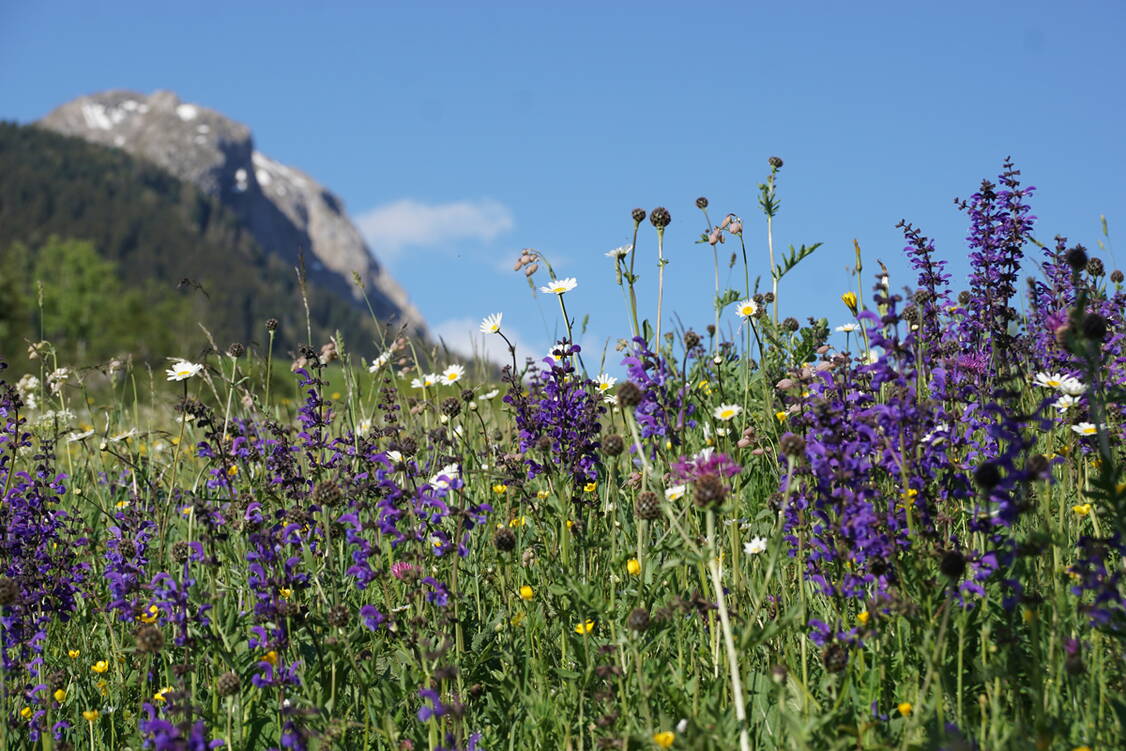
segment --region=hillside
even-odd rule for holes
[[[5,306],[0,306],[0,352],[10,357],[26,348],[25,340],[38,340],[41,325],[35,293],[36,274],[50,273],[59,288],[80,269],[37,269],[37,259],[51,237],[87,240],[132,300],[132,312],[107,305],[106,316],[134,316],[132,321],[103,320],[91,328],[99,340],[78,348],[88,358],[122,353],[121,348],[147,358],[190,354],[207,343],[196,322],[208,327],[223,345],[232,341],[262,344],[265,339],[264,323],[269,317],[280,319],[279,344],[283,352],[306,339],[305,315],[293,262],[263,248],[242,219],[220,201],[155,165],[116,148],[98,145],[31,126],[0,122],[0,286],[6,294]],[[320,344],[339,328],[354,350],[372,353],[380,337],[369,313],[318,277],[307,285],[314,344]],[[157,312],[165,315],[159,325],[164,341],[173,333],[181,345],[174,351],[155,351],[151,341],[127,332],[153,328],[153,323],[141,320]],[[70,335],[67,321],[45,334]],[[81,255],[62,253],[60,262],[80,263]]]

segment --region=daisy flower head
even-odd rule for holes
[[[615,377],[610,376],[604,373],[602,373],[597,376],[596,383],[597,387],[600,392],[605,392],[612,388],[616,383],[618,379]]]
[[[685,484],[680,484],[664,489],[665,496],[668,501],[677,501],[685,495],[687,487]]]
[[[495,313],[484,318],[480,325],[480,333],[487,334],[498,333],[500,330],[503,313]]]
[[[1065,375],[1058,373],[1038,372],[1033,379],[1033,385],[1048,388],[1060,388],[1069,377]]]
[[[1072,431],[1081,436],[1087,437],[1095,435],[1098,431],[1098,427],[1092,423],[1088,422],[1081,422],[1071,427]]]
[[[1080,402],[1079,398],[1065,393],[1058,398],[1053,404],[1054,407],[1061,412],[1063,412],[1070,408],[1077,406]]]
[[[573,277],[568,278],[552,280],[544,286],[540,287],[540,291],[545,294],[551,294],[562,295],[567,292],[571,291],[577,287],[577,280]]]
[[[376,373],[390,361],[391,355],[391,351],[386,351],[378,356],[368,367],[369,373]]]
[[[442,383],[446,385],[451,385],[461,380],[465,372],[464,366],[459,364],[454,364],[446,368],[441,375]]]
[[[197,375],[203,370],[203,365],[191,362],[183,359],[179,359],[174,361],[171,367],[166,370],[167,381],[182,381]]]
[[[606,257],[617,260],[624,258],[633,250],[633,244],[629,245],[623,245],[613,249],[605,253]]]
[[[736,303],[735,312],[738,317],[742,319],[747,319],[756,315],[758,311],[758,304],[752,299],[747,299]]]
[[[434,385],[438,382],[439,376],[431,373],[432,374],[424,374],[421,378],[417,377],[412,379],[411,383],[411,387],[415,389],[422,389]]]
[[[448,489],[451,482],[459,477],[458,465],[454,464],[449,464],[444,467],[430,479],[430,484],[437,488]]]
[[[850,322],[837,327],[834,329],[838,332],[845,333],[851,333],[859,330],[860,327],[859,324]]]
[[[1065,396],[1078,397],[1085,393],[1087,388],[1084,384],[1074,377],[1069,376],[1065,378],[1058,388]]]
[[[756,536],[744,544],[744,553],[748,555],[757,555],[763,553],[767,548],[767,540],[764,538]]]
[[[713,416],[718,420],[725,421],[729,421],[738,415],[742,410],[741,406],[733,404],[724,404],[716,407],[713,411]]]

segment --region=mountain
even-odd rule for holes
[[[117,148],[151,163],[193,186],[235,214],[265,252],[277,255],[292,269],[302,253],[309,279],[366,312],[365,292],[378,320],[416,337],[426,337],[426,324],[401,287],[376,260],[344,210],[342,201],[309,175],[256,151],[250,129],[209,108],[183,101],[173,92],[159,91],[147,96],[132,91],[114,90],[80,97],[58,107],[40,121],[39,126],[97,144]]]

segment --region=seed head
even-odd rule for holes
[[[231,671],[220,676],[217,681],[217,693],[222,697],[231,696],[239,692],[240,684],[240,678],[235,672]]]
[[[696,479],[694,485],[694,501],[700,508],[719,507],[725,499],[731,490],[719,475],[712,473],[706,473]]]
[[[351,619],[351,613],[350,608],[344,603],[333,606],[328,612],[327,619],[329,625],[338,628],[343,628],[347,626]]]
[[[991,462],[985,462],[978,467],[974,473],[974,479],[976,484],[982,489],[988,491],[995,487],[1001,480],[1001,475],[999,470],[995,464]]]
[[[823,663],[827,672],[832,673],[840,673],[845,670],[848,664],[849,658],[847,650],[838,643],[834,642],[824,649],[822,655]]]
[[[1087,266],[1088,258],[1085,247],[1081,245],[1077,245],[1066,251],[1065,258],[1066,263],[1070,266],[1073,271],[1081,271]]]
[[[611,434],[604,439],[602,447],[605,454],[609,456],[619,456],[624,450],[624,439],[619,434]]]
[[[17,599],[19,595],[19,588],[15,581],[6,577],[0,578],[0,606],[12,605]]]
[[[1090,275],[1096,277],[1101,276],[1105,274],[1105,268],[1102,260],[1097,257],[1091,257],[1088,262],[1086,268]]]
[[[501,527],[496,532],[494,536],[494,545],[500,552],[508,552],[514,549],[516,542],[515,534],[509,527]]]
[[[645,210],[638,208],[634,208],[631,213],[633,219],[636,224],[639,224],[644,221],[647,215]]]
[[[340,487],[334,482],[330,480],[326,480],[316,485],[313,491],[313,502],[324,507],[331,507],[340,503],[344,495]]]
[[[783,165],[783,160],[779,157],[775,156],[771,156],[768,160],[769,165],[775,170],[780,169]]]
[[[1124,280],[1124,275],[1122,271],[1117,269],[1112,271],[1110,275],[1110,279],[1113,283],[1118,284],[1122,283]]]
[[[632,610],[627,618],[627,625],[632,630],[640,632],[647,630],[650,624],[650,615],[647,609],[643,607],[639,607]]]
[[[138,652],[153,654],[158,653],[163,647],[165,642],[163,634],[159,628],[152,624],[145,624],[135,634],[135,643]]]
[[[800,325],[796,318],[788,317],[783,320],[783,328],[788,331],[794,332],[799,331]]]
[[[650,221],[658,230],[662,230],[670,224],[671,220],[671,216],[668,210],[663,207],[656,207],[650,213]]]
[[[708,208],[709,202],[707,198],[703,196],[696,198],[696,207],[702,210]]]
[[[268,318],[265,325],[267,331],[272,332],[276,331],[279,327],[279,323],[278,319],[274,318]]]
[[[619,404],[627,408],[635,407],[642,402],[643,396],[641,389],[636,384],[631,381],[627,381],[619,387],[617,392]]]
[[[638,518],[644,520],[654,520],[660,517],[660,506],[658,497],[653,491],[642,491],[638,495],[635,505],[635,512]]]
[[[802,437],[790,432],[788,432],[781,437],[779,445],[782,455],[789,457],[799,457],[803,454],[805,447],[805,442]]]
[[[700,337],[694,330],[688,330],[684,335],[684,345],[686,349],[690,350],[696,347],[701,341]]]
[[[1108,327],[1106,319],[1100,315],[1095,313],[1091,313],[1086,316],[1083,322],[1083,335],[1088,339],[1096,342],[1100,342],[1104,340],[1106,336]]]
[[[171,555],[173,559],[180,563],[184,563],[189,559],[191,552],[190,544],[185,541],[181,540],[174,543],[171,548]]]
[[[964,556],[958,551],[952,550],[944,553],[940,563],[940,569],[943,574],[951,579],[956,581],[961,579],[965,571],[966,563]]]
[[[457,397],[448,397],[441,403],[441,409],[442,413],[451,418],[458,416],[461,410],[461,403]]]
[[[245,354],[246,349],[244,345],[238,342],[234,342],[229,345],[227,352],[233,358],[238,358]]]

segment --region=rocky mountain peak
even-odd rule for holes
[[[40,126],[103,145],[116,147],[154,163],[183,180],[188,181],[234,210],[262,247],[295,263],[303,252],[308,274],[335,292],[362,306],[365,290],[378,318],[415,336],[426,336],[425,323],[404,292],[372,255],[339,198],[307,174],[256,151],[250,129],[212,109],[183,101],[171,91],[157,91],[148,96],[131,91],[113,90],[77,98],[55,109],[39,122]],[[353,281],[357,277],[362,281],[363,291]]]

